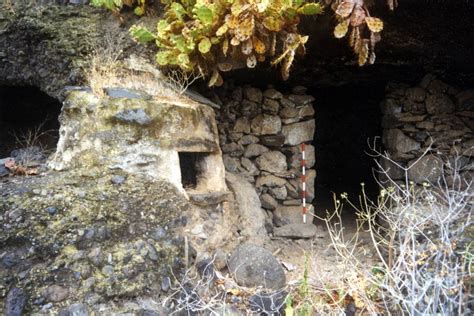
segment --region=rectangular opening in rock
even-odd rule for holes
[[[179,158],[181,173],[181,181],[184,189],[195,189],[199,184],[204,175],[203,172],[202,164],[207,156],[209,155],[208,153],[196,152],[179,152]]]

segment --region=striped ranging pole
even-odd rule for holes
[[[301,194],[302,202],[302,207],[303,223],[306,223],[306,217],[307,212],[306,203],[306,173],[305,152],[305,145],[303,142],[301,145],[302,158],[301,161],[302,174],[301,176],[302,186],[302,190]]]

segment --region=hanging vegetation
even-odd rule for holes
[[[373,64],[375,61],[375,44],[381,40],[380,32],[383,30],[383,21],[375,17],[371,17],[368,8],[374,1],[358,0],[326,0],[326,3],[331,4],[331,8],[335,11],[336,17],[339,22],[334,29],[334,36],[337,38],[344,38],[348,33],[349,43],[350,46],[358,57],[358,63],[361,67],[366,64]],[[388,0],[388,5],[392,10],[396,4],[396,0]]]
[[[155,59],[159,65],[179,68],[187,72],[196,72],[209,77],[209,86],[219,86],[224,82],[221,73],[240,68],[254,68],[258,62],[270,61],[271,65],[280,67],[283,80],[289,79],[291,67],[297,54],[303,55],[308,37],[301,34],[298,30],[301,15],[315,16],[322,13],[324,6],[330,6],[334,11],[338,23],[334,30],[334,37],[339,38],[348,37],[350,46],[358,57],[359,66],[375,62],[375,45],[380,39],[380,33],[383,28],[383,22],[375,17],[371,17],[368,8],[374,0],[323,0],[319,3],[301,0],[160,0],[165,6],[164,16],[158,21],[156,30],[152,31],[140,25],[135,25],[130,28],[130,35],[140,43],[155,42],[159,49]],[[117,12],[124,6],[132,7],[138,16],[146,13],[147,0],[92,0],[94,6],[102,6]],[[396,0],[387,0],[390,7],[396,6]]]

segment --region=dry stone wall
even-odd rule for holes
[[[383,143],[392,160],[404,167],[409,167],[407,175],[410,180],[416,183],[429,182],[434,184],[444,178],[450,184],[454,182],[452,168],[455,164],[460,171],[461,179],[472,181],[474,174],[474,90],[459,90],[437,79],[429,74],[424,77],[418,86],[412,87],[402,84],[388,84],[387,89],[387,97],[381,104],[383,115]],[[380,162],[392,180],[401,180],[405,178],[405,172],[386,159]],[[385,174],[381,179],[386,180]]]
[[[315,159],[315,148],[310,144],[313,139],[315,131],[314,109],[313,105],[314,97],[307,94],[305,87],[295,87],[290,94],[285,94],[271,87],[265,90],[261,90],[251,86],[227,88],[220,96],[222,106],[218,115],[220,140],[225,168],[228,172],[238,174],[244,177],[255,186],[261,201],[261,206],[266,210],[267,218],[267,229],[277,235],[288,237],[303,237],[304,233],[300,230],[296,233],[294,224],[298,225],[302,223],[301,208],[301,144],[306,142],[307,192],[307,202],[310,203],[314,198],[314,184],[316,173],[314,169]],[[308,226],[310,236],[314,228]]]

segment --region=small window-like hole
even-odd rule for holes
[[[199,182],[201,175],[201,170],[200,165],[207,153],[189,152],[179,152],[179,157],[181,173],[181,181],[184,189],[195,189]]]

